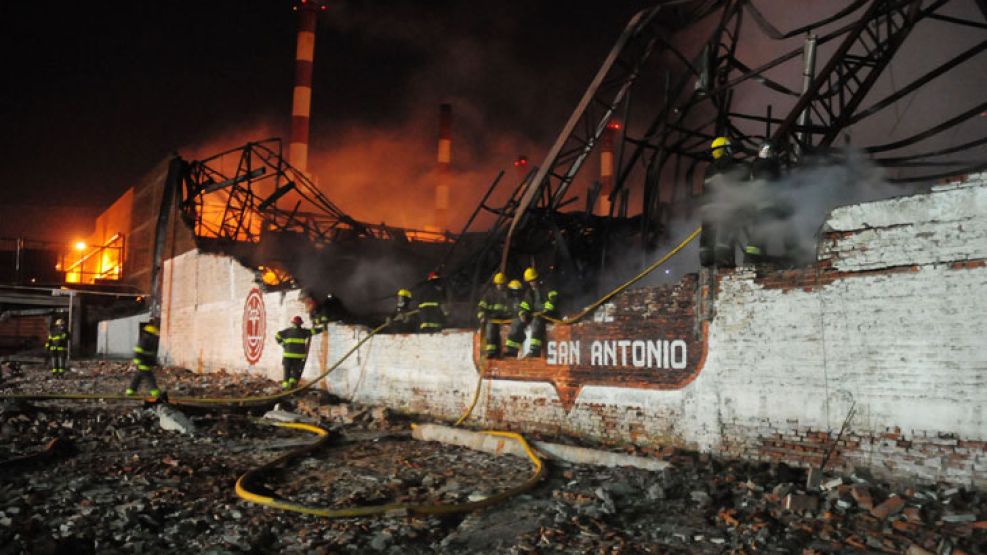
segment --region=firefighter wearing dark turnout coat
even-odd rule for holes
[[[441,277],[435,272],[431,272],[428,276],[426,284],[422,291],[418,305],[419,332],[426,333],[433,333],[441,331],[445,326],[445,313],[442,306],[445,299],[445,291],[442,285]]]
[[[57,319],[47,338],[45,348],[48,352],[50,361],[52,377],[58,377],[64,375],[67,363],[68,348],[70,339],[70,334],[65,328],[65,322],[61,319]]]
[[[152,369],[157,365],[157,356],[160,333],[157,319],[153,319],[140,327],[138,343],[134,348],[134,356],[133,361],[137,370],[130,385],[126,390],[126,396],[135,395],[142,382],[147,380],[150,386],[149,393],[151,397],[157,398],[160,394]]]
[[[417,322],[412,317],[411,310],[412,294],[410,290],[402,288],[397,291],[395,307],[392,313],[387,319],[389,326],[385,331],[392,333],[409,333],[413,332]]]
[[[702,266],[712,266],[731,267],[735,265],[735,248],[738,232],[734,214],[730,213],[730,209],[721,202],[718,207],[710,200],[723,195],[726,188],[741,182],[745,178],[743,166],[734,159],[731,141],[725,137],[717,137],[710,144],[713,161],[707,166],[704,181],[704,195],[706,203],[703,208],[702,229],[700,237],[700,262]]]
[[[282,361],[284,373],[281,388],[286,389],[294,387],[299,381],[303,372],[308,353],[310,338],[326,330],[323,325],[317,324],[311,329],[302,327],[303,322],[301,316],[294,316],[292,320],[292,326],[276,333],[275,340],[283,349]]]
[[[516,279],[510,281],[507,286],[508,296],[508,301],[510,314],[514,316],[505,341],[504,356],[511,358],[516,358],[522,346],[524,338],[524,332],[526,324],[517,317],[520,310],[520,305],[524,298],[524,292],[522,283]]]
[[[523,278],[529,286],[521,302],[509,333],[509,338],[514,345],[519,345],[523,339],[525,327],[530,327],[528,357],[541,357],[546,330],[546,317],[557,318],[558,312],[558,292],[540,280],[537,272],[534,268],[530,267],[525,270]]]
[[[493,321],[510,318],[511,314],[508,306],[509,300],[505,289],[506,275],[499,272],[493,276],[494,287],[488,291],[479,302],[477,316],[480,321],[483,338],[482,356],[489,358],[498,358],[500,354],[500,324]]]

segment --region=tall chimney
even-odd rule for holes
[[[611,206],[610,196],[613,191],[614,157],[614,136],[620,129],[620,123],[615,121],[611,121],[603,132],[601,137],[600,150],[600,177],[599,181],[601,186],[598,203],[598,213],[603,216],[607,216],[610,214]]]
[[[444,103],[440,105],[439,122],[439,135],[437,157],[437,179],[435,191],[435,216],[434,225],[439,230],[447,230],[449,225],[450,178],[451,160],[451,129],[452,109],[451,104]]]
[[[289,146],[289,162],[296,168],[304,173],[308,171],[309,123],[310,119],[316,22],[318,12],[326,10],[326,0],[297,0],[293,9],[298,12],[298,27],[295,63],[295,82],[293,95],[291,136]]]

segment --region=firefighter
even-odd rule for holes
[[[557,306],[558,300],[558,292],[541,280],[535,268],[529,266],[524,272],[523,277],[528,286],[524,299],[520,305],[520,310],[528,312],[530,321],[529,336],[529,350],[527,356],[532,357],[538,357],[542,355],[542,350],[546,329],[546,317],[557,318],[558,314]]]
[[[530,326],[530,333],[528,337],[529,347],[526,357],[536,357],[541,356],[545,335],[546,317],[557,318],[558,312],[558,292],[541,281],[537,272],[532,266],[524,271],[523,277],[528,287],[519,303],[509,331],[505,354],[515,356],[520,348],[524,338],[524,330]]]
[[[157,355],[160,335],[158,318],[153,318],[140,327],[138,343],[134,348],[134,355],[133,362],[136,367],[137,371],[125,393],[129,396],[135,395],[141,384],[145,379],[150,383],[149,395],[156,399],[160,394],[153,372],[154,368],[157,364]]]
[[[492,282],[494,287],[487,292],[479,302],[477,316],[480,322],[480,326],[483,338],[483,347],[482,356],[486,358],[500,358],[500,324],[493,321],[510,318],[507,293],[505,287],[507,281],[505,273],[497,272],[494,276]]]
[[[52,377],[58,377],[63,376],[66,369],[69,341],[70,343],[70,333],[66,330],[64,320],[60,318],[55,320],[54,325],[49,334],[45,344],[45,348],[49,355]]]
[[[763,181],[763,189],[762,199],[753,210],[749,220],[744,227],[744,239],[742,243],[745,264],[758,264],[765,260],[769,227],[766,223],[776,218],[773,204],[777,201],[770,187],[781,178],[781,167],[776,150],[770,141],[764,141],[760,146],[757,155],[751,163],[750,172],[751,181]]]
[[[735,216],[729,213],[729,203],[714,203],[712,197],[721,195],[725,186],[740,182],[744,168],[735,160],[731,141],[727,137],[719,136],[710,143],[712,162],[707,166],[704,182],[704,194],[707,200],[703,210],[702,232],[700,238],[700,260],[702,267],[715,265],[729,267],[735,265],[734,254],[734,246],[736,242],[736,227]]]
[[[761,196],[762,200],[757,207],[754,220],[749,225],[750,231],[745,249],[745,261],[755,264],[768,261],[787,265],[807,256],[801,250],[796,229],[793,221],[795,210],[786,184],[782,183],[783,170],[778,150],[772,142],[766,140],[760,147],[756,158],[751,165],[751,179],[763,181],[764,192]],[[769,256],[768,249],[769,240],[775,256]]]
[[[325,326],[316,323],[311,329],[303,327],[302,317],[297,315],[291,319],[292,326],[276,333],[275,340],[283,349],[282,361],[284,374],[281,384],[282,389],[289,389],[294,387],[300,380],[306,361],[311,337],[325,331]]]
[[[510,281],[507,285],[509,309],[514,316],[505,341],[504,356],[511,358],[517,358],[519,352],[523,344],[525,328],[527,323],[520,318],[520,306],[523,301],[524,295],[523,285],[520,281],[515,279]]]
[[[445,324],[445,313],[443,309],[443,303],[445,292],[440,275],[433,271],[428,274],[427,281],[418,304],[419,333],[435,333],[441,331]]]
[[[411,310],[412,294],[410,290],[402,288],[397,291],[396,296],[396,304],[393,312],[388,318],[386,323],[390,324],[387,330],[394,333],[410,333],[415,329],[409,313]]]
[[[330,322],[339,322],[348,323],[353,321],[352,315],[341,300],[341,299],[332,293],[328,293],[325,297],[310,310],[310,318],[315,326],[327,327]]]

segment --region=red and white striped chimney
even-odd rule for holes
[[[600,174],[599,179],[601,186],[599,197],[597,204],[599,214],[604,216],[609,215],[611,207],[610,196],[613,190],[614,158],[614,136],[620,129],[620,124],[615,121],[611,121],[603,132],[601,137],[600,150]]]
[[[435,212],[434,225],[439,230],[448,230],[449,224],[451,154],[451,133],[452,105],[447,103],[440,105],[439,120],[439,135],[437,155],[437,180],[435,190]]]
[[[327,0],[297,0],[293,9],[298,12],[298,27],[295,63],[295,82],[293,94],[291,133],[289,147],[289,162],[303,173],[308,171],[309,124],[311,110],[312,82],[317,13],[327,10]]]

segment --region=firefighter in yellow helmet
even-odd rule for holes
[[[734,253],[737,236],[735,217],[731,212],[730,203],[717,202],[717,198],[729,187],[744,180],[744,168],[734,157],[734,151],[730,139],[720,135],[710,143],[711,163],[707,166],[704,182],[704,192],[705,200],[702,211],[702,232],[700,238],[700,261],[702,266],[710,266],[714,265],[728,267],[735,266]]]
[[[410,333],[414,331],[414,323],[409,313],[412,309],[412,293],[409,289],[401,288],[396,292],[396,305],[388,320],[390,324],[386,331],[393,333]]]
[[[518,347],[523,339],[525,326],[531,328],[528,336],[529,348],[527,356],[532,357],[541,357],[546,328],[546,317],[558,318],[558,292],[542,280],[535,268],[529,267],[524,272],[523,277],[528,286],[523,299],[520,303],[508,337],[511,341],[508,346],[514,345]]]
[[[477,318],[480,322],[480,329],[483,339],[482,356],[486,358],[500,358],[500,325],[492,320],[501,320],[510,318],[506,285],[507,279],[505,274],[497,271],[492,280],[493,287],[488,289],[478,304]]]
[[[153,372],[158,363],[157,356],[160,337],[159,322],[158,318],[152,318],[140,327],[138,342],[134,349],[134,355],[133,362],[136,367],[137,371],[125,392],[126,396],[134,396],[144,380],[148,381],[150,387],[149,391],[150,397],[156,399],[160,394]]]
[[[507,295],[510,313],[513,317],[505,342],[504,355],[510,358],[517,358],[519,352],[523,344],[524,336],[524,332],[526,324],[520,321],[517,316],[520,310],[520,306],[524,299],[524,287],[520,280],[515,279],[509,281],[507,285]]]

